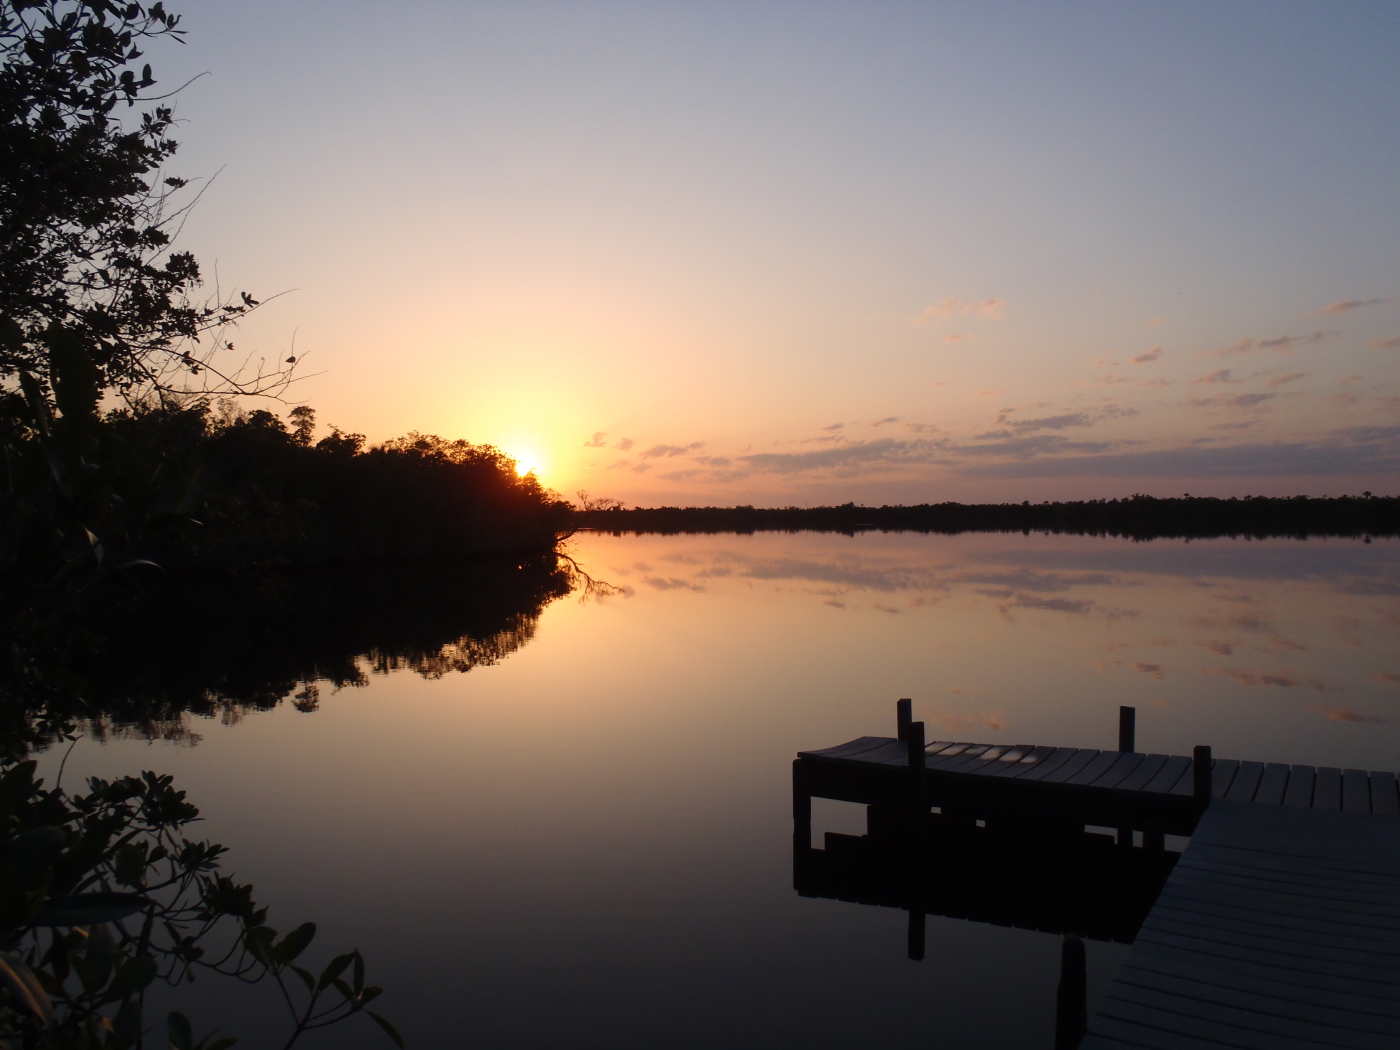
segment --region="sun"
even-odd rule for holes
[[[532,473],[538,476],[542,468],[542,458],[535,449],[519,447],[507,453],[515,462],[515,469],[518,476],[524,477]]]

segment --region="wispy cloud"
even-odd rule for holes
[[[1374,349],[1400,349],[1400,337],[1394,337],[1383,339],[1373,339],[1368,342],[1369,346]]]
[[[1388,724],[1390,720],[1379,717],[1366,715],[1346,708],[1321,706],[1311,706],[1307,709],[1324,715],[1330,720],[1336,721],[1358,723]]]
[[[1271,388],[1276,388],[1305,378],[1306,373],[1289,373],[1269,380],[1266,385]]]
[[[1165,318],[1161,317],[1156,317],[1147,322],[1147,327],[1152,328],[1164,326],[1166,322]]]
[[[590,440],[585,442],[583,447],[592,448],[602,448],[606,446],[605,438],[606,434],[603,432],[595,432]]]
[[[873,421],[868,425],[872,428],[878,428],[882,426],[895,423],[899,421],[899,417],[891,416],[879,420]]]
[[[1147,351],[1130,358],[1130,362],[1134,364],[1143,364],[1158,360],[1161,356],[1163,351],[1163,347],[1159,345]]]
[[[704,442],[694,442],[685,446],[662,444],[655,445],[640,454],[643,459],[674,458],[704,448]]]
[[[921,317],[922,322],[933,321],[945,318],[971,316],[977,319],[998,321],[1003,318],[1006,302],[997,298],[977,300],[956,297],[944,299],[924,311]]]
[[[838,431],[844,428],[846,424],[839,422],[820,428],[825,431],[830,432]]]
[[[1247,409],[1256,407],[1268,401],[1275,399],[1278,395],[1269,393],[1252,393],[1232,396],[1220,395],[1207,398],[1198,398],[1190,399],[1188,403],[1197,407],[1219,407]]]
[[[1219,369],[1192,380],[1187,384],[1191,386],[1203,384],[1239,382],[1242,380],[1233,380],[1231,377],[1231,369]]]
[[[1218,350],[1201,352],[1198,356],[1219,357],[1267,351],[1282,353],[1290,352],[1300,346],[1315,344],[1330,336],[1338,334],[1332,331],[1320,329],[1305,335],[1289,335],[1259,340],[1249,337],[1238,340],[1226,347]]]
[[[1345,314],[1357,309],[1391,302],[1389,298],[1376,298],[1374,299],[1338,301],[1328,304],[1318,311],[1318,315],[1338,315]]]

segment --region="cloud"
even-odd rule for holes
[[[1400,427],[1356,427],[1334,433],[1327,441],[1260,443],[1220,447],[1194,445],[1151,451],[1116,452],[1100,455],[1048,456],[1023,462],[978,465],[975,472],[978,476],[1012,478],[1080,477],[1163,478],[1394,474],[1400,470]]]
[[[1360,723],[1388,724],[1390,720],[1378,717],[1365,715],[1345,708],[1315,706],[1311,706],[1307,709],[1324,715],[1330,720],[1336,721]]]
[[[1214,371],[1191,380],[1187,385],[1192,386],[1201,384],[1241,382],[1241,380],[1233,380],[1231,377],[1231,370],[1227,368]]]
[[[941,429],[934,425],[923,423],[911,423],[905,423],[905,429],[913,433],[937,433]]]
[[[978,319],[997,321],[1002,320],[1006,303],[996,298],[975,301],[964,298],[945,298],[933,306],[928,307],[921,316],[921,321],[927,322],[944,318],[972,316]]]
[[[1008,421],[1003,413],[998,415],[998,421],[1010,426],[1017,433],[1048,429],[1055,430],[1078,427],[1090,427],[1097,421],[1086,412],[1072,412],[1063,414],[1016,421]]]
[[[765,453],[739,457],[753,470],[763,473],[788,474],[830,469],[850,469],[862,464],[893,461],[903,458],[903,454],[926,442],[906,442],[888,438],[870,442],[862,442],[802,453]]]
[[[872,428],[877,428],[884,425],[895,423],[899,421],[899,417],[891,416],[879,420],[873,421],[868,425]]]
[[[700,450],[704,447],[704,442],[694,442],[686,446],[659,444],[653,446],[640,454],[644,459],[667,458],[672,458],[683,455],[689,452]]]
[[[610,470],[628,467],[631,465],[629,460],[625,459],[618,459],[611,464],[607,469]]]
[[[1268,401],[1275,399],[1278,395],[1267,393],[1253,393],[1232,396],[1220,395],[1208,398],[1195,398],[1188,401],[1192,406],[1201,407],[1253,408]]]
[[[625,437],[617,442],[613,447],[618,450],[627,451],[633,447],[634,443],[633,439]]]
[[[1130,358],[1130,362],[1134,364],[1145,364],[1159,359],[1163,351],[1163,347],[1159,345],[1143,353]]]
[[[594,448],[601,448],[606,446],[604,439],[607,435],[603,432],[595,432],[592,436],[591,440],[585,442],[583,447]]]
[[[1400,337],[1383,339],[1373,339],[1368,342],[1369,346],[1374,349],[1400,349]]]
[[[839,431],[844,428],[846,424],[838,422],[839,423],[832,424],[822,428],[824,431],[831,432]]]
[[[963,337],[958,334],[952,334],[943,338],[942,342],[953,343],[962,341]]]
[[[1165,318],[1161,317],[1156,317],[1147,322],[1147,327],[1152,328],[1164,326],[1166,322]]]
[[[645,463],[640,463],[635,465],[631,468],[632,472],[640,474],[644,473],[650,470],[653,464]]]
[[[1276,388],[1285,384],[1305,378],[1306,373],[1289,373],[1269,380],[1266,385],[1271,388]]]
[[[1164,671],[1160,664],[1150,663],[1136,662],[1132,665],[1134,670],[1148,674],[1156,680],[1164,680],[1166,676]]]
[[[701,585],[694,584],[682,579],[674,578],[645,577],[641,580],[646,585],[658,590],[664,591],[684,589],[702,593],[705,588]]]
[[[658,478],[665,481],[678,482],[690,480],[701,475],[703,471],[696,469],[687,469],[658,475]]]
[[[1318,343],[1337,332],[1320,329],[1306,335],[1300,336],[1287,335],[1270,339],[1257,340],[1253,338],[1243,338],[1220,350],[1202,352],[1198,356],[1219,357],[1270,350],[1282,353],[1289,352],[1301,345]]]
[[[1341,315],[1360,308],[1387,303],[1390,299],[1382,298],[1375,299],[1339,301],[1327,304],[1319,311],[1319,315]]]

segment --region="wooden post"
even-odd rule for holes
[[[1128,706],[1120,706],[1119,713],[1119,736],[1118,751],[1123,752],[1135,752],[1135,708]]]
[[[897,738],[902,741],[907,740],[908,736],[908,728],[912,721],[912,699],[905,698],[897,700]]]
[[[908,919],[907,957],[913,961],[922,961],[925,956],[925,914],[919,902],[911,902]]]
[[[924,722],[910,722],[907,731],[906,742],[913,800],[917,806],[923,799],[925,761],[926,757],[925,746],[925,729]]]
[[[1083,940],[1074,934],[1065,934],[1062,943],[1061,974],[1057,995],[1055,1050],[1075,1050],[1079,1045],[1087,1027],[1086,954]]]
[[[793,764],[793,801],[794,845],[807,850],[811,847],[811,798],[806,781],[805,768],[802,759],[796,759]]]
[[[1203,806],[1208,805],[1212,796],[1213,765],[1211,747],[1199,745],[1193,749],[1193,793],[1195,800]]]

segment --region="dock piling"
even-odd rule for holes
[[[907,698],[897,700],[897,739],[902,741],[907,740],[909,726],[912,720],[912,700]]]
[[[1213,765],[1211,747],[1207,745],[1196,745],[1193,750],[1193,795],[1195,800],[1203,806],[1209,804],[1212,794],[1212,783]]]
[[[1087,1000],[1086,951],[1084,941],[1076,935],[1066,933],[1062,941],[1061,976],[1057,991],[1055,1045],[1056,1050],[1074,1050],[1079,1046],[1087,1027]]]
[[[1118,751],[1126,753],[1135,752],[1135,708],[1128,706],[1119,706],[1119,724]]]

